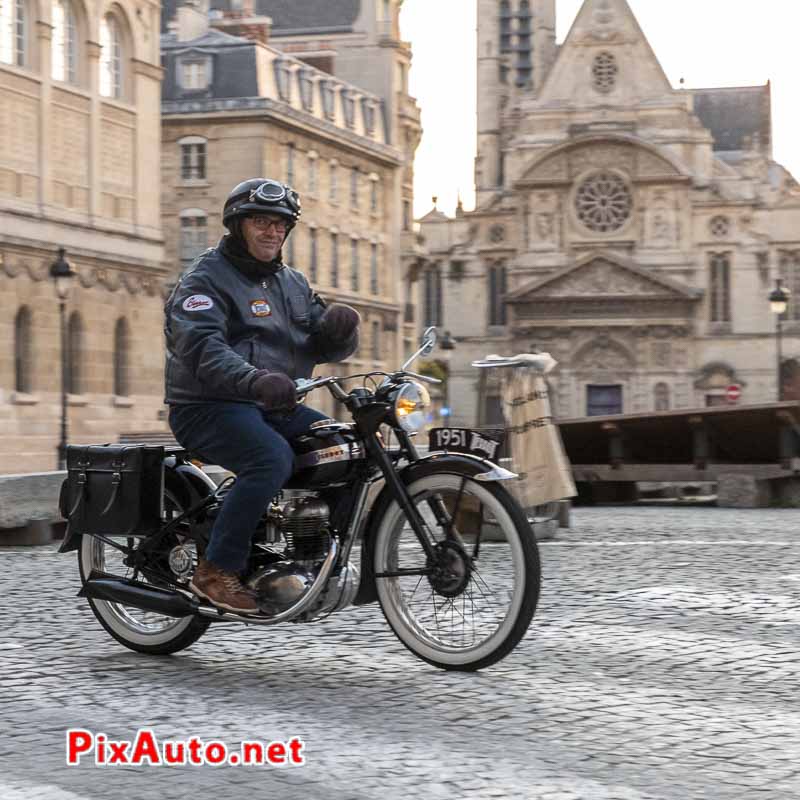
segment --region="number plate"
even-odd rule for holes
[[[429,450],[444,450],[471,454],[494,461],[500,457],[505,435],[502,431],[482,431],[460,428],[436,428],[429,431]]]

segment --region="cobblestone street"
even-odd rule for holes
[[[54,548],[0,548],[0,720],[0,799],[78,800],[122,796],[140,800],[197,797],[334,798],[538,798],[549,800],[666,800],[756,798],[792,800],[800,796],[800,672],[797,659],[800,625],[800,512],[637,507],[575,510],[572,529],[541,545],[544,580],[540,605],[528,634],[516,651],[495,667],[476,674],[445,673],[418,661],[397,641],[375,605],[343,612],[319,624],[259,630],[215,625],[195,646],[173,657],[150,657],[129,652],[107,635],[80,597],[76,555],[57,556]],[[130,739],[141,726],[151,727],[160,739],[200,737],[235,744],[244,739],[305,739],[307,763],[305,767],[127,767],[65,766],[65,730],[84,727],[116,739]]]

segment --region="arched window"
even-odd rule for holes
[[[113,356],[114,380],[113,393],[117,396],[124,397],[130,395],[130,343],[128,323],[125,318],[119,318],[116,323],[114,331],[114,347]]]
[[[77,22],[72,3],[68,0],[54,0],[52,22],[53,26],[52,37],[52,79],[59,81],[75,84],[78,78],[78,45]]]
[[[22,393],[30,393],[32,389],[32,319],[30,309],[24,305],[18,312],[15,319],[14,330],[15,387],[15,391]]]
[[[198,255],[207,249],[207,217],[205,211],[198,209],[186,209],[180,212],[180,258],[183,269],[187,268]]]
[[[667,383],[657,383],[654,389],[654,399],[655,411],[666,411],[670,410],[670,389]]]
[[[83,323],[79,312],[75,311],[69,317],[67,328],[66,355],[66,393],[71,394],[80,394],[84,392],[83,379]]]
[[[100,23],[100,42],[101,46],[100,69],[100,94],[105,97],[120,98],[123,94],[123,78],[122,37],[119,24],[115,17],[107,14]]]
[[[25,66],[27,61],[27,43],[29,20],[30,16],[26,0],[0,0],[0,61],[19,66]]]

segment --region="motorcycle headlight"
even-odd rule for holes
[[[429,392],[422,384],[411,381],[399,386],[394,396],[394,416],[398,424],[405,430],[409,432],[417,432],[423,427],[426,421],[426,412],[431,404]]]

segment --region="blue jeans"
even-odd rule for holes
[[[252,538],[260,519],[271,501],[287,482],[293,472],[294,454],[288,441],[306,432],[311,424],[318,420],[325,419],[326,415],[302,405],[288,413],[268,413],[253,405],[230,402],[204,404],[181,404],[170,406],[169,424],[180,445],[199,455],[208,463],[222,466],[236,475],[236,482],[226,497],[212,528],[206,559],[221,568],[239,574],[245,569],[250,551]]]

